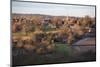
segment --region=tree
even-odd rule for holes
[[[29,31],[28,26],[29,25],[25,24],[22,26],[22,30],[25,34],[26,36]]]
[[[68,35],[67,39],[68,45],[71,45],[74,39],[74,37],[71,29],[69,29],[67,33]]]
[[[85,18],[84,16],[81,22],[82,26],[85,27],[89,27],[91,24],[91,18],[89,16],[85,16]]]

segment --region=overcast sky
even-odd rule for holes
[[[61,16],[59,15],[64,16],[78,16],[79,17],[87,15],[94,17],[95,15],[95,7],[93,6],[85,6],[73,5],[69,5],[55,4],[51,4],[41,3],[27,2],[20,2],[12,1],[12,13],[17,13],[32,14],[45,14],[50,15]]]

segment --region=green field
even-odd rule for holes
[[[51,53],[45,54],[34,54],[34,53],[30,55],[20,55],[22,56],[18,59],[15,59],[20,61],[16,63],[16,62],[14,63],[19,64],[23,64],[21,65],[28,64],[36,64],[49,63],[55,63],[64,62],[68,62],[70,60],[71,56],[70,57],[71,50],[69,46],[66,45],[68,44],[60,44],[56,43],[55,51]]]

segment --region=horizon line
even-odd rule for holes
[[[95,16],[88,16],[90,15],[79,16],[67,15],[52,15],[48,14],[36,13],[11,13],[14,14],[37,14],[44,15],[55,16],[64,16],[68,17],[66,16],[75,17],[83,17],[87,16],[92,17],[97,17]]]

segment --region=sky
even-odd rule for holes
[[[41,3],[29,2],[24,2],[12,1],[12,13],[16,13],[29,14],[43,14],[57,16],[74,16],[81,17],[87,15],[92,16],[90,17],[95,17],[95,6],[86,6],[74,5],[70,5],[56,4]]]

